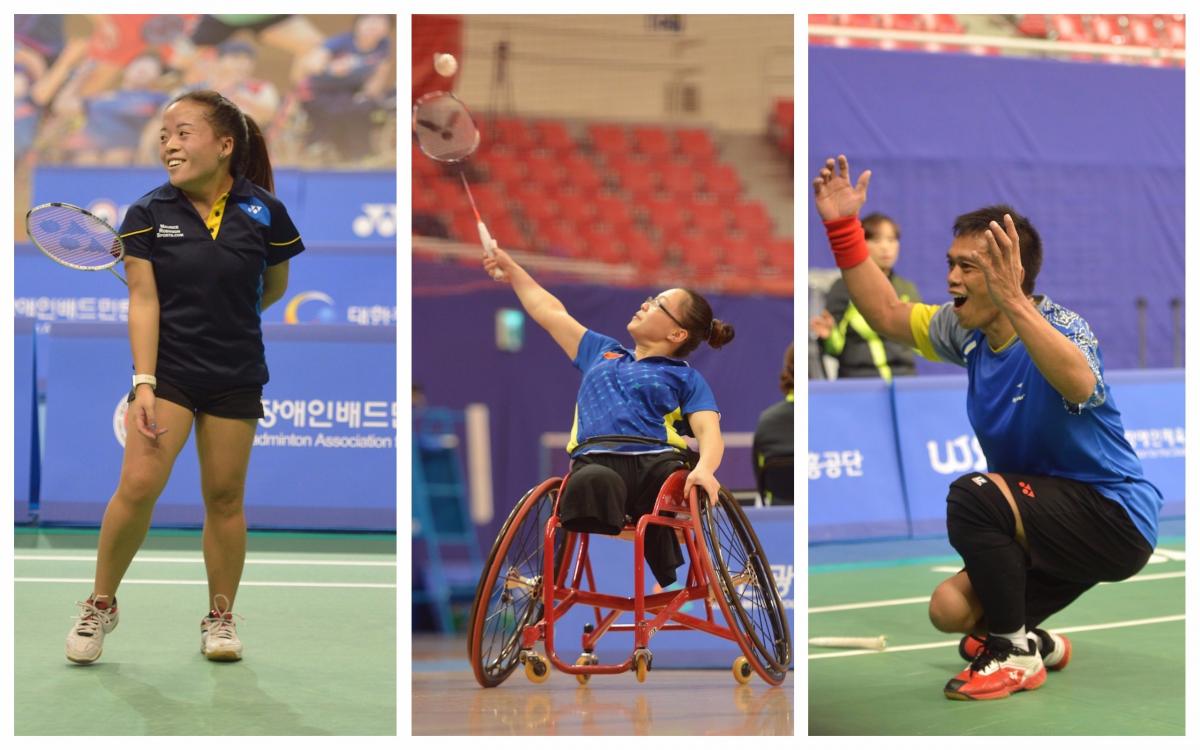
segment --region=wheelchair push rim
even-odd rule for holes
[[[469,655],[476,680],[484,687],[494,687],[503,682],[518,667],[522,632],[525,626],[535,624],[543,617],[542,593],[544,534],[546,523],[552,514],[561,480],[551,477],[526,493],[513,509],[497,537],[478,584],[470,616]]]
[[[753,528],[735,500],[722,491],[716,504],[700,499],[700,523],[705,543],[701,546],[715,577],[711,584],[716,589],[715,594],[751,664],[764,680],[773,685],[781,684],[790,666],[792,658],[790,630],[786,614],[768,561]]]

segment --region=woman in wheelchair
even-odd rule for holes
[[[705,379],[683,359],[703,343],[718,349],[735,338],[732,326],[715,318],[708,302],[700,294],[686,288],[673,288],[646,299],[625,326],[633,341],[632,349],[609,337],[588,329],[572,317],[561,302],[540,285],[503,250],[497,249],[493,257],[484,256],[483,266],[493,277],[511,284],[527,314],[544,328],[583,374],[570,441],[571,471],[559,502],[561,523],[566,530],[614,535],[653,509],[656,496],[667,477],[682,466],[690,468],[683,493],[698,485],[710,498],[716,498],[720,486],[715,476],[724,452],[717,403]],[[653,525],[646,530],[645,557],[656,579],[664,587],[674,583],[683,558],[675,534],[668,528]],[[693,434],[699,445],[699,455],[690,452],[682,437]]]

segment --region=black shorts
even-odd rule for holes
[[[570,530],[590,533],[619,534],[624,523],[631,523],[653,510],[657,496],[668,476],[679,468],[687,469],[684,457],[676,451],[644,454],[589,453],[573,459],[559,505],[559,515],[564,527]],[[649,525],[646,531],[644,551],[646,561],[661,586],[668,586],[676,580],[675,569],[684,562],[677,539],[672,530],[660,525]]]
[[[1153,550],[1119,503],[1104,496],[1090,485],[1064,478],[1032,476],[1002,473],[1020,512],[1029,552],[1029,565],[1026,583],[1026,604],[1027,626],[1036,626],[1052,614],[1061,610],[1098,582],[1123,580],[1135,574],[1146,564]]]
[[[232,419],[262,419],[265,414],[262,404],[262,385],[255,385],[218,389],[206,389],[189,386],[181,386],[167,382],[159,377],[155,392],[155,397],[181,406],[194,413],[202,413],[218,417]],[[134,400],[135,389],[130,391],[127,400],[130,404]]]

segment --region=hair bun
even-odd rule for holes
[[[735,332],[732,326],[724,322],[714,318],[712,322],[711,330],[708,338],[708,342],[711,347],[715,349],[719,349],[734,339]]]

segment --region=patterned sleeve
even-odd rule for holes
[[[285,206],[280,202],[276,201],[271,210],[271,221],[269,231],[267,257],[267,265],[272,266],[283,262],[297,255],[305,249],[298,230],[290,218]]]
[[[916,351],[930,361],[944,361],[965,367],[967,363],[966,358],[966,351],[971,340],[971,332],[960,325],[954,315],[952,301],[942,305],[914,304],[910,316],[910,326],[916,346]]]
[[[1063,398],[1063,406],[1069,413],[1077,415],[1089,409],[1103,405],[1106,400],[1106,388],[1103,378],[1103,366],[1098,341],[1087,322],[1076,313],[1058,305],[1051,304],[1043,306],[1043,314],[1052,325],[1078,348],[1082,351],[1096,380],[1095,388],[1087,401],[1079,404],[1072,403]]]
[[[125,248],[125,255],[149,261],[155,236],[154,230],[155,226],[153,218],[147,207],[138,202],[129,207],[120,228],[119,233]]]
[[[605,352],[620,346],[620,342],[612,338],[588,329],[579,342],[577,353],[573,362],[574,366],[582,372],[586,372],[594,365],[596,360]]]

